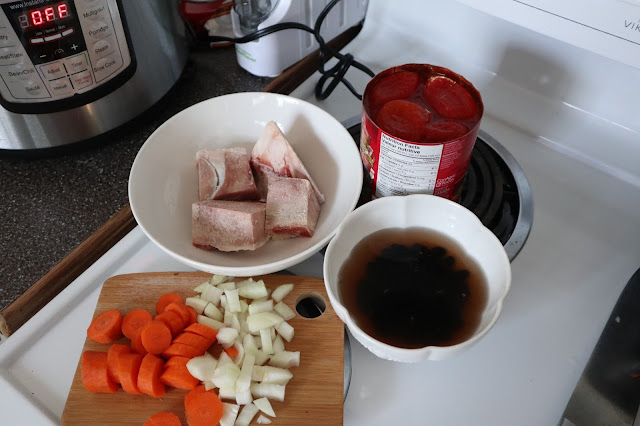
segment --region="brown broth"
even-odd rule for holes
[[[367,334],[378,340],[396,347],[417,348],[428,346],[448,346],[460,343],[471,337],[478,327],[487,298],[487,285],[485,277],[476,262],[466,256],[459,245],[441,233],[417,227],[407,229],[393,228],[381,230],[361,240],[354,248],[339,272],[338,283],[341,301],[351,314],[358,326]]]

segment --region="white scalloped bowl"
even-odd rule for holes
[[[288,96],[269,93],[238,93],[209,99],[185,109],[162,124],[147,140],[138,153],[131,169],[129,183],[129,198],[133,214],[144,233],[163,250],[182,263],[205,272],[235,276],[252,276],[276,272],[303,261],[324,247],[335,233],[339,225],[355,207],[361,191],[363,169],[357,147],[348,131],[334,117],[310,103]],[[311,238],[296,238],[269,242],[255,251],[228,252],[200,250],[192,245],[192,203],[198,201],[198,189],[195,155],[199,149],[245,147],[249,153],[268,121],[276,121],[325,197],[314,234]]]
[[[443,198],[429,195],[411,195],[380,198],[366,204],[352,212],[342,224],[331,241],[325,254],[324,265],[324,277],[326,289],[333,308],[357,340],[379,358],[403,362],[418,362],[424,360],[441,360],[462,352],[482,338],[491,328],[498,319],[511,282],[511,269],[509,260],[504,248],[498,239],[471,211],[456,203]],[[459,244],[478,265],[485,276],[488,287],[487,303],[482,314],[480,323],[474,334],[464,342],[450,346],[430,346],[414,349],[399,348],[382,342],[365,333],[356,323],[341,301],[338,280],[339,271],[356,244],[369,235],[380,230],[390,228],[408,228],[419,227],[430,229],[446,235]]]

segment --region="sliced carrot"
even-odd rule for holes
[[[189,405],[186,409],[187,422],[191,426],[196,426],[215,425],[219,423],[223,413],[223,404],[217,395],[213,392],[196,392],[190,399]]]
[[[163,313],[167,305],[171,303],[184,303],[182,297],[175,293],[168,293],[161,295],[156,304],[156,313],[158,314]]]
[[[173,356],[169,358],[168,359],[165,364],[165,368],[168,368],[174,366],[185,367],[187,363],[191,358],[184,357],[180,356]]]
[[[188,371],[186,367],[173,366],[165,369],[161,376],[161,380],[165,385],[181,389],[189,390],[193,389],[200,383],[198,379],[194,378]]]
[[[173,337],[177,336],[184,329],[185,325],[182,319],[179,315],[174,312],[169,311],[165,311],[155,317],[155,319],[164,322],[168,326],[171,331]]]
[[[172,337],[170,329],[161,321],[154,320],[145,325],[140,332],[143,347],[150,353],[155,355],[163,353],[164,351],[168,349],[172,342]]]
[[[188,325],[190,325],[197,322],[197,312],[192,306],[186,305],[185,305],[190,314],[190,317]]]
[[[122,332],[128,339],[132,340],[141,329],[145,325],[153,320],[152,315],[147,311],[143,309],[135,309],[125,315],[122,322]]]
[[[185,328],[184,331],[200,335],[208,339],[213,343],[216,342],[217,330],[202,324],[198,323],[194,323]]]
[[[166,311],[174,312],[180,316],[183,322],[183,328],[190,324],[189,323],[191,316],[186,306],[182,303],[177,303],[173,302],[173,303],[168,304],[163,312],[168,312]]]
[[[131,347],[134,352],[144,356],[149,352],[144,347],[142,341],[141,333],[138,333],[131,341]]]
[[[143,357],[142,355],[134,353],[128,354],[121,354],[118,360],[118,374],[122,387],[127,393],[134,394],[141,394],[137,384],[137,380],[140,367]]]
[[[118,366],[118,359],[121,354],[126,353],[131,353],[131,348],[125,345],[119,344],[114,344],[109,347],[107,354],[108,373],[111,379],[116,383],[120,383],[117,370]]]
[[[119,387],[109,376],[108,371],[108,356],[107,352],[89,351],[85,351],[82,355],[81,363],[82,379],[84,386],[89,392],[110,393],[115,393]]]
[[[150,417],[142,426],[181,426],[181,422],[179,418],[176,414],[169,412],[159,412]]]
[[[185,395],[184,402],[185,409],[186,411],[191,404],[191,402],[192,398],[195,394],[207,392],[205,387],[204,385],[200,385],[195,388],[191,390]],[[211,392],[213,392],[212,389]]]
[[[163,372],[165,363],[162,359],[150,353],[149,352],[142,360],[139,371],[137,382],[139,390],[144,394],[155,397],[160,397],[164,395],[165,391],[165,387],[160,378]]]
[[[212,344],[208,339],[202,336],[195,334],[187,332],[183,332],[174,339],[172,343],[179,343],[187,345],[192,347],[204,353]]]
[[[104,312],[95,318],[87,329],[87,336],[92,340],[99,343],[112,343],[123,335],[121,327],[123,318],[121,313],[117,309],[112,309]]]
[[[168,358],[168,357],[179,356],[190,358],[198,356],[203,355],[205,351],[197,349],[182,343],[172,343],[168,349],[162,353],[163,357]]]
[[[225,349],[225,351],[229,357],[234,358],[238,355],[239,352],[237,348],[233,347],[228,347],[230,348]]]

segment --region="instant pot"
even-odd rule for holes
[[[116,0],[0,0],[0,140],[0,150],[22,150],[54,147],[85,140],[101,134],[126,122],[150,107],[170,89],[183,71],[188,52],[185,28],[178,14],[178,3],[173,0],[128,1]]]

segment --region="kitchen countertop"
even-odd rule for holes
[[[141,145],[156,128],[176,113],[196,103],[213,97],[236,92],[261,91],[272,79],[253,76],[237,65],[233,46],[215,49],[193,49],[183,73],[172,89],[152,108],[124,125],[90,141],[51,152],[26,156],[22,153],[0,152],[0,278],[0,311],[6,307],[93,233],[128,202],[128,178],[131,165]]]

